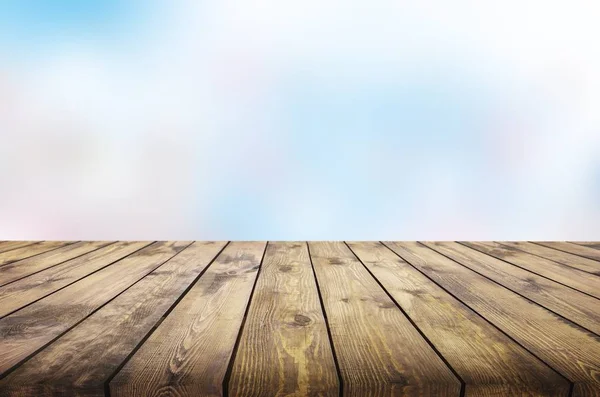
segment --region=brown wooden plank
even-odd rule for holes
[[[4,266],[0,267],[0,287],[45,269],[59,264],[68,260],[72,259],[108,245],[112,243],[107,241],[101,242],[97,241],[95,242],[80,242],[61,247],[45,253],[26,259],[10,263]]]
[[[506,242],[502,241],[501,244],[507,246],[518,249],[562,264],[589,273],[596,275],[600,275],[600,262],[562,251],[557,250],[541,245],[528,242]]]
[[[462,379],[466,383],[465,395],[486,397],[491,396],[534,395],[557,396],[567,396],[569,392],[569,382],[456,299],[442,289],[383,245],[376,242],[348,242],[350,247],[364,264],[396,300]]]
[[[35,241],[1,241],[0,244],[0,253],[27,246],[36,243]]]
[[[598,241],[573,241],[575,242],[570,242],[571,244],[575,244],[584,246],[592,248],[598,250],[600,250],[600,242]]]
[[[414,266],[467,305],[507,334],[568,379],[574,383],[573,396],[598,396],[600,388],[600,338],[589,332],[493,282],[465,267],[420,244],[412,242],[386,242],[386,244],[406,261]]]
[[[104,384],[114,372],[186,289],[201,273],[224,246],[226,242],[196,242],[149,274],[122,294],[86,319],[6,377],[0,381],[0,388],[5,396],[19,396],[26,395],[43,397],[60,395],[79,396],[104,396]]]
[[[67,285],[72,283],[150,244],[149,242],[119,242],[99,249],[86,254],[6,285],[0,288],[0,318]]]
[[[53,241],[44,241],[25,246],[5,252],[0,253],[0,268],[13,262],[28,258],[61,247],[74,243],[75,242]]]
[[[222,385],[241,325],[249,298],[254,285],[265,246],[265,242],[232,242],[226,248],[122,369],[110,383],[111,396],[136,396],[169,395],[181,397],[188,396],[222,396]]]
[[[462,242],[462,244],[485,253],[489,255],[506,261],[510,263],[570,287],[586,293],[600,299],[600,278],[570,267],[522,251],[518,249],[502,245],[495,242]]]
[[[295,242],[270,242],[267,249],[236,355],[229,385],[229,396],[337,396],[339,388],[336,369],[306,244]]]
[[[343,382],[344,396],[459,396],[461,383],[367,271],[343,242],[310,242],[309,247],[323,302]]]
[[[136,253],[24,308],[12,314],[0,319],[0,375],[11,369],[37,350],[83,319],[190,244],[189,242],[160,242],[151,245]]]
[[[597,261],[600,261],[600,243],[596,242],[594,246],[585,246],[568,242],[540,242],[542,241],[534,243],[554,249],[566,252]]]
[[[600,335],[600,303],[597,299],[525,270],[507,263],[488,255],[456,243],[446,242],[433,242],[424,244],[462,264],[467,267],[526,297],[551,310],[599,335]]]

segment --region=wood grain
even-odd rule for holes
[[[110,383],[111,396],[223,396],[222,385],[260,265],[265,246],[264,242],[231,242],[179,303]]]
[[[4,390],[6,396],[34,395],[39,397],[60,395],[79,396],[104,396],[104,383],[142,340],[191,283],[195,280],[225,245],[225,242],[196,242],[156,269],[115,299],[101,308],[76,327],[0,381],[0,390]]]
[[[10,242],[0,242],[0,281],[9,282],[0,288],[0,396],[40,397],[51,396],[260,396],[470,396],[567,396],[600,396],[600,303],[596,270],[596,242],[559,243],[525,242],[482,243],[488,252],[456,243],[389,243],[365,242],[275,242],[194,243],[188,242],[87,242]]]
[[[363,263],[390,293],[464,381],[466,385],[465,395],[482,397],[523,395],[568,396],[569,382],[536,358],[470,309],[438,286],[383,245],[375,242],[348,242],[350,247]]]
[[[600,250],[600,242],[598,241],[577,241],[575,242],[570,242],[571,244],[575,244],[592,248],[598,250]],[[547,242],[546,244],[551,244]],[[570,248],[572,247],[568,246],[566,246]],[[586,250],[586,252],[590,252],[588,251]],[[594,255],[595,257],[595,253],[593,253]]]
[[[448,396],[458,396],[461,388],[461,383],[366,270],[343,242],[309,242],[310,252],[321,293],[342,378],[345,396],[421,396],[425,395]]]
[[[0,376],[21,362],[37,350],[85,318],[100,307],[190,244],[189,242],[158,242],[106,268],[32,304],[0,320]]]
[[[95,250],[108,245],[112,242],[78,242],[67,246],[58,248],[48,252],[15,262],[0,267],[0,287],[45,269]]]
[[[252,300],[236,356],[229,385],[229,396],[337,396],[339,388],[336,369],[306,244],[295,242],[270,242],[266,251],[260,275],[257,281],[256,291]]]
[[[52,293],[63,287],[68,285],[150,244],[146,242],[120,242],[99,249],[65,262],[4,286],[0,288],[0,318],[26,305]]]
[[[480,252],[456,243],[438,242],[429,242],[424,244],[475,271],[520,294],[578,324],[600,336],[600,302],[596,299],[560,284],[522,269]]]
[[[37,243],[34,241],[0,241],[0,253],[23,247]]]
[[[462,244],[525,269],[580,291],[584,292],[597,298],[600,298],[600,278],[567,266],[562,265],[551,260],[539,257],[508,246],[504,246],[495,242],[463,242]]]
[[[420,244],[413,242],[385,242],[388,246],[406,261],[414,266],[465,304],[485,318],[565,377],[574,383],[573,396],[600,396],[600,338],[589,332],[516,294],[461,265]],[[555,385],[558,390],[563,385]]]
[[[499,242],[503,245],[519,249],[526,252],[557,262],[570,267],[596,275],[600,275],[600,261],[593,260],[576,255],[561,251],[537,244],[526,242]]]
[[[535,242],[537,244],[558,250],[566,252],[597,261],[600,261],[600,243],[598,242],[593,243],[591,246],[583,246],[578,244],[574,244],[567,242]]]
[[[21,260],[64,246],[75,243],[73,242],[47,241],[49,242],[40,242],[33,244],[24,246],[1,253],[0,254],[0,270],[5,265]]]

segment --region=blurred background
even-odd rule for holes
[[[102,0],[1,0],[0,15],[0,239],[406,239],[535,239],[600,240],[600,4],[596,1],[476,1],[308,0],[291,2],[278,0]]]

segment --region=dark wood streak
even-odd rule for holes
[[[424,243],[424,244],[475,271],[520,294],[595,333],[600,336],[600,303],[597,299],[535,274],[480,252],[456,243],[442,242]]]
[[[390,293],[466,383],[465,395],[485,397],[522,394],[527,395],[568,396],[570,383],[479,316],[380,243],[349,243],[349,246],[365,265]]]
[[[122,294],[86,319],[80,324],[0,381],[0,388],[8,396],[19,396],[24,390],[41,397],[62,394],[84,396],[104,394],[104,384],[108,379],[183,292],[207,266],[226,243],[206,244],[199,242],[193,244],[149,274]],[[160,254],[158,250],[154,250],[155,255]]]
[[[128,257],[74,284],[32,304],[10,315],[0,319],[0,376],[5,373],[37,350],[86,317],[187,246],[190,242],[165,242],[152,244],[148,249],[152,249],[154,253],[151,257],[144,254],[143,250],[136,254]]]
[[[492,323],[574,384],[574,396],[599,396],[600,380],[597,375],[600,371],[600,339],[587,331],[495,283],[465,267],[420,244],[411,242],[385,242],[385,244],[410,264],[414,266],[465,304]]]
[[[346,396],[421,396],[425,395],[448,396],[458,396],[461,388],[461,383],[431,348],[366,270],[343,242],[309,242],[310,250],[338,359]]]
[[[464,242],[463,244],[469,247],[480,251],[515,265],[572,288],[588,294],[596,298],[600,298],[600,277],[595,277],[576,269],[562,265],[553,261],[530,254],[512,247],[505,246],[494,242]]]
[[[5,265],[0,268],[0,287],[5,285],[61,263],[109,245],[112,242],[79,242],[58,248],[48,252],[22,260]]]
[[[256,242],[231,242],[214,262],[121,370],[110,383],[110,396],[223,396],[222,384],[235,343],[242,320],[258,272],[258,268],[266,243]]]
[[[249,309],[247,319],[240,341],[229,384],[229,396],[286,396],[290,395],[307,396],[337,396],[338,392],[337,374],[314,279],[306,245],[292,242],[270,242],[264,257],[261,273],[257,282],[256,290]]]

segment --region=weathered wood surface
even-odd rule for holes
[[[36,243],[35,241],[0,241],[0,253],[12,250],[18,248],[27,246]]]
[[[491,396],[527,394],[532,395],[542,394],[551,395],[555,390],[547,386],[561,384],[562,388],[556,389],[556,395],[564,395],[569,385],[566,380],[477,314],[380,243],[349,243],[350,247],[364,264],[389,292],[466,383],[466,394],[470,396]]]
[[[51,396],[265,396],[510,396],[600,396],[600,287],[598,242],[228,242],[66,242],[0,241],[0,396],[40,397]]]
[[[55,266],[11,283],[0,288],[0,318],[4,316],[87,276],[148,245],[148,242],[122,242],[110,245]]]
[[[25,259],[7,264],[0,268],[0,287],[21,279],[41,271],[51,268],[69,260],[101,248],[110,244],[110,242],[78,242],[80,243],[71,244],[67,246],[58,248],[48,252]]]
[[[424,395],[459,396],[461,383],[406,317],[357,259],[343,242],[310,242],[309,246],[316,275],[319,283],[335,349],[337,353],[345,394],[349,396],[419,396]]]
[[[163,264],[82,322],[0,381],[0,389],[4,389],[8,395],[19,396],[25,392],[38,396],[69,395],[104,396],[104,383],[151,330],[175,301],[196,279],[223,247],[225,243],[208,243],[196,242]]]
[[[190,244],[179,242],[169,242],[167,243],[156,243],[86,278],[5,317],[0,320],[0,377],[48,343],[81,321]]]
[[[17,248],[3,251],[0,255],[0,269],[7,264],[32,257],[43,253],[48,252],[63,246],[74,244],[74,242],[63,242],[54,241],[50,242],[37,242],[33,244],[25,244]]]
[[[110,383],[111,396],[142,396],[157,395],[160,390],[161,395],[186,396],[222,396],[224,380],[251,293],[256,280],[265,246],[263,242],[234,242],[229,244],[204,274]]]
[[[574,384],[574,394],[580,396],[597,396],[600,391],[600,338],[576,325],[467,268],[419,243],[408,243],[388,242],[387,245],[406,261],[418,269],[438,284],[520,344]],[[564,390],[562,383],[546,384],[549,389]]]
[[[229,385],[229,396],[253,396],[268,394],[259,391],[274,391],[271,396],[307,395],[314,396],[337,396],[339,388],[336,369],[325,322],[313,273],[306,243],[294,242],[271,242],[267,249],[260,274],[237,352]]]
[[[586,242],[578,244],[574,244],[569,242],[538,242],[537,244],[558,250],[577,255],[582,257],[600,261],[600,242]]]
[[[539,275],[600,299],[600,277],[591,276],[587,273],[535,255],[495,242],[464,242],[464,245],[505,261]]]
[[[551,310],[599,335],[600,335],[600,300],[572,289],[553,281],[527,271],[480,252],[456,243],[446,242],[423,243],[431,248],[511,290]]]
[[[568,252],[562,251],[542,245],[528,242],[502,242],[503,245],[510,246],[541,257],[552,260],[561,264],[593,274],[600,276],[600,260],[593,260],[588,258],[573,254]],[[597,257],[600,259],[600,255]]]
[[[579,245],[596,249],[596,250],[600,250],[600,242],[594,241],[579,241],[575,242],[570,242],[571,244],[567,244],[566,247],[568,247],[572,249],[577,249],[576,247],[572,248],[572,244],[576,244]],[[555,244],[557,243],[549,242],[545,242],[546,246],[550,246],[550,247],[554,246],[551,244]],[[596,253],[589,251],[586,250],[586,252],[591,252],[592,254],[596,254]],[[537,244],[541,244],[543,243],[539,243]]]

